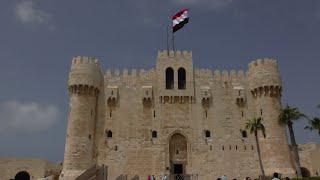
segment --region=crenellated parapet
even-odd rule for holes
[[[246,78],[245,74],[243,70],[235,71],[237,70],[226,71],[228,70],[223,70],[222,72],[219,70],[215,70],[213,74],[213,78],[215,81],[232,82],[238,81],[242,81],[246,80]]]
[[[70,92],[80,92],[84,93],[84,91],[87,92],[87,89],[91,89],[93,88],[99,90],[102,84],[102,75],[99,60],[95,58],[78,56],[78,57],[73,58],[71,66],[71,70],[69,74],[69,77],[68,84]]]
[[[127,84],[134,84],[138,81],[150,81],[154,79],[155,77],[155,70],[153,69],[146,70],[144,69],[138,69],[140,70],[135,69],[131,69],[130,71],[127,69],[123,69],[122,71],[118,69],[107,69],[105,73],[104,77],[106,81],[114,81],[123,82]]]
[[[248,75],[249,87],[250,90],[255,97],[258,96],[264,95],[277,96],[281,96],[282,86],[281,78],[279,73],[277,61],[273,59],[267,58],[263,59],[259,59],[255,61],[252,61],[249,65],[249,70],[247,74]]]
[[[158,51],[158,59],[165,59],[172,58],[180,60],[185,60],[183,59],[191,60],[192,58],[192,52],[190,51],[178,51],[180,50],[174,51],[170,51],[165,50],[161,51]]]

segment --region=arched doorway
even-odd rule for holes
[[[28,172],[24,171],[22,171],[18,172],[15,176],[15,180],[30,180],[30,174]]]
[[[310,171],[306,168],[305,167],[301,167],[302,178],[303,177],[310,177],[311,175]]]
[[[187,161],[187,139],[183,135],[179,133],[175,133],[170,137],[169,146],[169,157],[171,169],[170,173],[174,175],[181,175],[181,177],[186,174],[186,170],[185,172]]]

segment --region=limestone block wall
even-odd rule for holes
[[[43,178],[52,175],[58,175],[61,170],[59,166],[50,162],[46,160],[35,158],[17,158],[8,157],[4,158],[0,158],[0,175],[1,179],[9,180],[10,179],[14,179],[17,173],[21,172],[22,171],[26,171],[30,176],[31,180],[35,180],[39,178]]]
[[[129,179],[138,176],[143,180],[149,175],[154,175],[158,178],[165,174],[173,173],[173,162],[178,162],[183,165],[184,173],[195,176],[202,180],[213,179],[225,175],[231,178],[257,177],[260,172],[254,136],[244,131],[245,124],[249,118],[262,116],[266,125],[267,139],[260,137],[262,152],[262,157],[268,176],[276,171],[288,175],[293,175],[294,171],[290,159],[290,153],[284,127],[279,125],[277,119],[281,106],[280,102],[281,94],[281,81],[276,61],[271,59],[260,60],[252,62],[247,73],[243,71],[224,71],[205,69],[194,69],[191,52],[169,52],[163,51],[158,53],[156,69],[144,70],[107,70],[102,79],[99,67],[94,59],[82,58],[74,60],[69,78],[70,108],[67,140],[63,176],[69,175],[70,179],[93,163],[104,164],[108,166],[108,178],[113,179],[126,175]],[[168,67],[172,68],[174,72],[174,89],[166,89],[166,77],[165,72]],[[185,89],[178,89],[178,70],[181,66],[186,72],[186,82]],[[182,138],[180,142],[187,142],[181,146],[177,143],[171,146],[172,136],[179,134]]]
[[[303,144],[299,145],[299,154],[301,165],[301,167],[305,168],[309,171],[311,176],[319,176],[320,172],[320,145],[315,143],[306,143],[308,144]]]

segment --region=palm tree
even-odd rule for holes
[[[285,125],[287,125],[289,132],[290,137],[291,145],[294,155],[294,159],[296,170],[298,177],[302,177],[301,169],[298,151],[298,147],[296,143],[295,137],[293,129],[293,121],[294,121],[306,116],[300,112],[299,112],[298,108],[292,107],[291,108],[288,104],[286,107],[287,108],[282,109],[280,114],[279,117],[279,123]]]
[[[315,117],[309,121],[309,125],[304,128],[307,129],[308,129],[312,131],[313,130],[317,130],[320,137],[320,118],[316,117]]]
[[[308,129],[312,131],[313,130],[317,130],[320,137],[320,118],[318,117],[314,117],[314,118],[309,120],[309,125],[304,128],[307,129]],[[316,107],[320,108],[320,104]]]
[[[259,159],[260,169],[261,169],[262,177],[265,177],[265,173],[262,162],[261,155],[260,147],[259,142],[258,135],[258,131],[262,131],[264,137],[266,137],[265,130],[265,128],[262,122],[262,118],[260,117],[258,118],[248,119],[248,122],[246,124],[245,129],[249,130],[250,134],[254,133],[256,142],[257,150]]]

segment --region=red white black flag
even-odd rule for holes
[[[184,9],[174,15],[173,17],[172,15],[172,20],[173,24],[172,29],[173,27],[173,33],[177,31],[182,28],[185,24],[187,24],[189,20],[188,13],[188,9]]]

